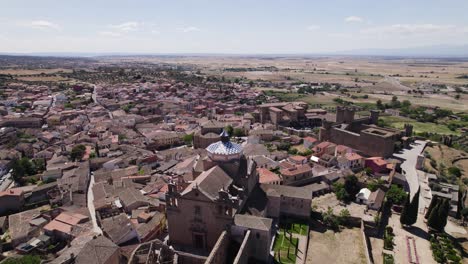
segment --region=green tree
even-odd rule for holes
[[[36,174],[36,170],[34,165],[29,158],[25,157],[24,157],[20,159],[20,164],[24,169],[26,174],[28,175],[32,175]]]
[[[457,167],[449,167],[448,170],[449,174],[453,175],[457,177],[461,177],[462,173],[460,169]]]
[[[231,136],[233,135],[233,131],[234,131],[233,127],[230,125],[227,126],[223,129]]]
[[[437,199],[437,201],[433,208],[430,212],[427,222],[428,227],[435,230],[439,230],[440,225],[441,225],[439,217],[439,209],[441,206],[442,201],[439,199]]]
[[[333,184],[333,190],[335,193],[337,199],[341,201],[345,201],[349,199],[349,195],[346,191],[344,187],[344,184],[337,182]]]
[[[365,169],[364,167],[364,171],[367,175],[371,175],[372,173],[372,168],[368,167],[366,167]]]
[[[412,200],[410,205],[410,209],[408,212],[408,221],[407,225],[412,225],[416,223],[418,215],[419,208],[419,204],[420,188],[418,188],[418,190],[415,194]],[[409,195],[408,196],[409,198]]]
[[[291,145],[289,142],[281,142],[277,147],[278,150],[284,150],[286,151],[290,149]]]
[[[337,216],[335,214],[334,216],[333,209],[330,207],[328,207],[327,211],[323,213],[322,214],[323,223],[328,227],[334,230],[337,230],[339,227],[339,220]]]
[[[409,100],[405,100],[401,102],[403,103],[400,105],[404,108],[409,108],[411,106],[411,102]]]
[[[351,176],[347,176],[345,180],[345,183],[344,187],[346,191],[349,195],[351,197],[355,197],[355,196],[359,191],[358,180],[356,176],[354,175],[349,175]]]
[[[28,176],[36,174],[36,167],[34,163],[28,158],[27,157],[23,157],[20,159],[14,159],[13,158],[11,167],[12,171],[12,176],[15,181],[16,182],[21,183],[24,176]]]
[[[400,222],[403,226],[407,226],[410,225],[409,211],[411,210],[411,205],[409,195],[407,195],[405,204],[401,213],[400,218]]]
[[[241,137],[245,136],[245,134],[243,130],[244,129],[239,128],[235,128],[233,131],[233,135],[236,137]]]
[[[430,204],[427,210],[425,215],[425,219],[428,219],[431,213],[434,208],[438,203],[438,197],[436,196],[435,195],[432,199]]]
[[[384,107],[384,105],[383,105],[381,100],[379,98],[376,103],[376,107],[379,109],[383,109]]]
[[[349,218],[351,217],[349,210],[345,208],[340,211],[339,218],[341,224],[347,224],[349,222]]]
[[[22,167],[18,159],[13,159],[11,164],[12,174],[11,172],[13,179],[16,181],[14,182],[19,182],[23,176],[24,177],[26,174],[25,169]]]
[[[80,161],[83,157],[85,153],[86,149],[87,148],[83,145],[80,144],[73,147],[71,153],[71,160],[74,161]]]
[[[393,184],[386,193],[387,201],[393,204],[401,205],[404,201],[407,195],[405,191],[400,187],[394,184]]]
[[[450,208],[450,201],[447,199],[443,199],[441,205],[438,210],[438,213],[440,221],[440,226],[438,230],[441,232],[443,232],[445,227],[447,223],[448,216]]]
[[[97,142],[95,144],[95,153],[98,158],[100,155],[99,150],[99,146]]]
[[[447,222],[448,215],[450,208],[449,200],[447,199],[438,199],[437,205],[432,209],[428,219],[427,223],[430,228],[439,232],[443,232]]]
[[[184,144],[190,145],[192,144],[194,135],[193,133],[189,134],[184,135],[183,140],[186,143]]]

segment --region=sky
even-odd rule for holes
[[[147,53],[220,53],[245,54],[294,54],[335,52],[359,49],[394,49],[438,45],[468,45],[468,0],[327,0],[323,1],[275,0],[163,0],[39,0],[0,0],[0,52],[17,53],[44,52]]]

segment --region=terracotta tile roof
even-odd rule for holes
[[[60,232],[69,234],[72,230],[72,226],[68,224],[58,221],[54,219],[46,225],[44,226],[44,230],[47,230],[52,232],[55,231],[60,231]]]
[[[356,160],[362,159],[363,157],[356,153],[346,153],[345,155],[346,159],[351,161]]]
[[[288,169],[284,169],[280,170],[281,175],[289,177],[305,173],[309,171],[312,171],[312,168],[307,164],[303,165],[295,166],[293,167]]]
[[[280,176],[274,173],[267,169],[263,168],[258,168],[257,170],[259,174],[259,182],[262,183],[269,183],[278,182],[281,180]]]
[[[307,141],[313,143],[317,141],[317,139],[312,137],[306,137],[305,136],[304,141]]]

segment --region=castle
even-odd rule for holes
[[[372,109],[369,117],[355,119],[355,108],[338,106],[336,114],[336,121],[323,120],[319,133],[319,141],[331,141],[336,144],[345,145],[355,149],[360,152],[368,156],[378,156],[386,158],[393,155],[395,143],[400,137],[405,136],[410,137],[412,132],[412,126],[408,125],[405,126],[405,132],[395,129],[378,127],[377,123],[380,111]]]

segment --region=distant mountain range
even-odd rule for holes
[[[245,54],[201,53],[149,53],[127,52],[42,52],[20,53],[6,53],[0,52],[0,55],[27,56],[39,56],[62,57],[93,57],[104,56],[108,57],[115,56],[264,56],[268,57],[283,56],[349,56],[373,56],[406,57],[444,58],[468,58],[468,45],[434,45],[432,46],[426,46],[406,48],[384,49],[374,48],[349,50],[333,52],[319,53],[293,53],[271,54]]]

